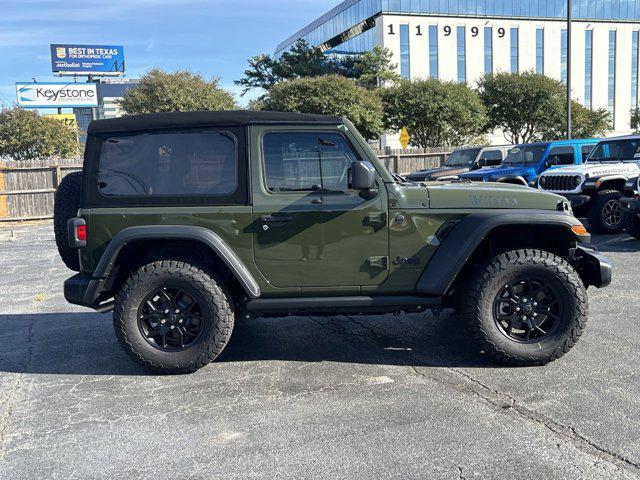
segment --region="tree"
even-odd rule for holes
[[[572,136],[575,138],[596,138],[605,136],[606,132],[611,129],[611,117],[607,109],[603,108],[594,110],[585,107],[577,101],[572,101]],[[545,139],[559,139],[566,138],[566,110],[562,114],[561,122],[554,131],[549,132],[545,135]]]
[[[354,80],[335,75],[310,78],[303,78],[283,82],[273,86],[269,91],[267,96],[259,103],[260,108],[264,110],[283,111],[344,116],[352,121],[365,138],[372,139],[379,137],[383,130],[382,119],[382,106],[380,98],[377,92],[368,90],[356,85]]]
[[[640,133],[640,108],[636,108],[631,110],[631,128],[633,128],[634,129],[636,133]]]
[[[205,80],[201,75],[193,74],[186,70],[169,73],[156,69],[152,69],[142,77],[137,86],[125,92],[124,98],[119,103],[128,114],[185,111],[210,110],[228,110],[236,108],[236,103],[233,95],[219,86],[219,79],[215,78],[210,81]]]
[[[484,107],[478,96],[466,84],[442,81],[435,79],[425,80],[404,80],[394,87],[381,91],[384,110],[384,122],[385,128],[397,131],[405,127],[411,138],[411,144],[423,148],[469,144],[482,135],[487,121]]]
[[[249,61],[249,68],[245,70],[244,77],[235,83],[243,88],[242,96],[252,89],[261,89],[267,91],[280,82],[302,78],[323,76],[335,74],[358,80],[358,84],[366,88],[377,88],[388,82],[398,81],[400,77],[396,72],[396,65],[392,64],[392,52],[386,48],[376,47],[370,51],[359,54],[338,56],[327,56],[320,48],[311,46],[306,41],[299,39],[290,50],[283,53],[278,58],[265,54],[252,57]]]
[[[397,65],[392,63],[393,53],[388,49],[377,46],[372,50],[357,55],[342,57],[339,62],[339,69],[341,74],[349,78],[353,78],[357,80],[358,85],[369,89],[380,88],[389,84],[394,84],[400,81],[401,77],[397,72]]]
[[[283,81],[306,77],[313,77],[336,73],[338,69],[336,61],[324,54],[320,48],[310,46],[305,40],[299,39],[289,51],[285,51],[279,58],[264,54],[252,57],[249,61],[249,67],[244,73],[244,77],[234,83],[244,88],[242,95],[255,88],[266,90]]]
[[[61,122],[54,119],[39,115],[37,112],[16,107],[9,109],[3,109],[0,113],[0,157],[7,157],[18,161],[38,159],[46,159],[54,157],[67,158],[72,158],[80,153],[80,145],[77,139],[77,132]]]
[[[562,121],[566,100],[565,86],[560,82],[547,77],[530,72],[524,73],[509,73],[487,74],[478,82],[478,90],[480,98],[484,104],[487,112],[489,129],[498,129],[502,130],[507,140],[514,144],[525,143],[542,139],[545,133],[555,131]]]

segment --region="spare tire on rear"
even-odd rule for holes
[[[73,271],[79,271],[80,269],[78,250],[70,248],[69,244],[67,226],[68,220],[76,216],[80,207],[81,189],[82,172],[74,172],[65,176],[60,183],[55,194],[54,213],[54,224],[55,238],[59,254],[66,266]]]

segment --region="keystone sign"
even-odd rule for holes
[[[92,83],[80,83],[54,82],[52,83],[16,83],[16,93],[18,105],[24,108],[63,108],[98,107],[98,97],[96,84]]]
[[[73,74],[92,75],[122,75],[125,71],[125,66],[123,46],[87,45],[50,44],[51,53],[52,71],[56,73],[71,75]]]

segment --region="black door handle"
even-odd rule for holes
[[[289,223],[293,222],[293,217],[289,216],[275,216],[270,215],[266,216],[261,216],[260,218],[260,222],[265,223]]]

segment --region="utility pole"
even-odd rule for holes
[[[572,118],[571,91],[572,79],[571,75],[572,43],[572,0],[567,0],[567,138],[572,139]]]

